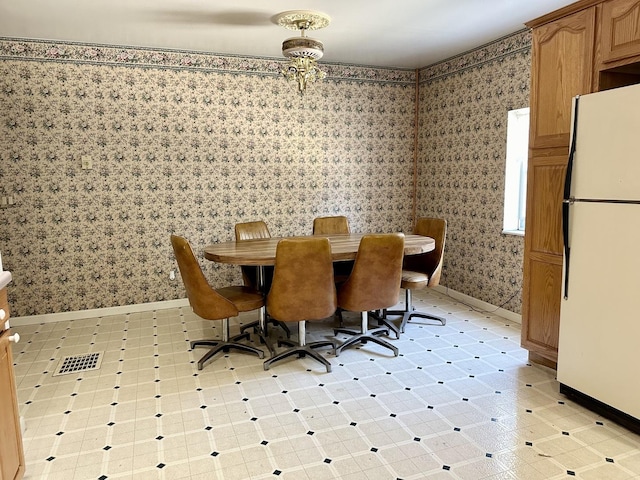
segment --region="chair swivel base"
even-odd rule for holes
[[[208,346],[213,347],[197,362],[198,370],[202,370],[205,363],[215,355],[221,351],[226,353],[231,349],[235,349],[241,352],[256,354],[260,359],[264,358],[264,352],[260,349],[246,344],[238,343],[238,340],[246,339],[250,338],[248,332],[234,337],[228,341],[220,340],[201,340],[191,341],[190,344],[191,349],[202,346]]]
[[[412,318],[423,318],[426,320],[433,320],[437,322],[444,327],[447,323],[447,320],[445,318],[435,315],[431,315],[427,313],[413,311],[415,312],[404,312],[402,319],[402,323],[400,323],[400,332],[404,333],[404,329]],[[434,324],[430,323],[427,325],[436,325]]]
[[[264,370],[269,370],[271,364],[293,355],[297,355],[300,358],[307,356],[316,360],[324,365],[328,373],[331,372],[331,363],[313,349],[327,346],[331,346],[335,350],[336,348],[334,342],[330,341],[322,341],[314,342],[301,346],[293,342],[286,340],[278,340],[278,346],[287,345],[292,347],[282,352],[263,362]]]
[[[338,356],[343,350],[352,346],[358,343],[362,343],[364,344],[370,341],[380,345],[393,351],[394,356],[398,356],[399,352],[398,348],[376,335],[383,333],[388,333],[387,327],[383,327],[375,329],[369,330],[365,333],[363,333],[346,329],[338,329],[334,330],[334,334],[341,333],[353,334],[354,336],[344,342],[335,349],[335,355]]]
[[[285,332],[287,338],[291,338],[291,332],[288,326],[285,322],[282,322],[272,318],[268,317],[266,324],[268,325],[269,323],[275,326],[280,326]],[[254,333],[258,333],[260,329],[260,324],[259,320],[257,320],[244,325],[240,328],[240,332],[242,333],[249,328],[253,328]]]

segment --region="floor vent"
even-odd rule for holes
[[[97,370],[101,367],[102,358],[104,351],[96,352],[78,355],[74,355],[63,357],[59,363],[58,366],[52,376],[56,376],[93,370]]]

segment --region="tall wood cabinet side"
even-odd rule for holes
[[[523,270],[522,346],[554,362],[557,360],[562,272],[561,204],[571,125],[571,99],[577,95],[591,93],[593,83],[596,18],[596,5],[535,27],[532,32],[532,66],[530,99],[531,115],[524,263]]]
[[[0,404],[1,408],[0,423],[0,480],[22,480],[25,470],[25,462],[21,434],[15,377],[13,367],[11,343],[9,339],[10,331],[6,330],[0,334]],[[6,288],[2,288],[0,292],[0,309],[4,310],[5,316],[3,323],[9,318],[9,309]]]

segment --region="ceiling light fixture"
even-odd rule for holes
[[[281,13],[276,16],[276,20],[279,25],[291,30],[297,30],[301,31],[301,36],[286,39],[282,45],[282,51],[284,56],[290,59],[289,63],[281,71],[285,78],[296,81],[300,94],[304,93],[308,82],[313,82],[324,79],[326,75],[319,67],[316,61],[323,57],[324,47],[321,41],[306,36],[307,30],[316,30],[326,27],[330,22],[330,17],[324,13],[305,10],[294,10]]]

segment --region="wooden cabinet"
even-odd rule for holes
[[[532,63],[530,101],[531,115],[525,240],[521,345],[530,351],[530,359],[554,366],[557,359],[562,282],[563,248],[561,214],[564,180],[570,140],[572,98],[578,95],[640,82],[640,0],[582,0],[526,24],[532,29]]]
[[[574,96],[591,92],[594,50],[595,20],[595,6],[541,26],[532,32],[532,72],[530,98],[531,112],[530,147],[537,148],[568,146],[571,120],[571,100]]]
[[[602,38],[601,45],[603,62],[610,62],[640,55],[640,2],[637,0],[611,0],[602,4]]]
[[[18,480],[23,477],[25,466],[18,409],[15,381],[11,348],[10,331],[6,330],[0,334],[0,458],[0,480]],[[0,309],[4,310],[6,316],[1,322],[2,326],[8,320],[9,312],[5,287],[0,292]]]

